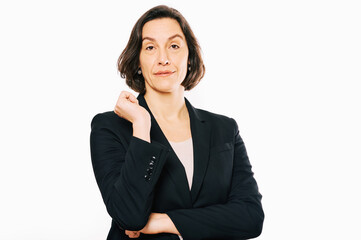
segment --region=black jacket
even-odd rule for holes
[[[245,239],[257,237],[261,233],[264,217],[261,201],[262,197],[258,190],[243,141],[239,134],[237,123],[235,119],[194,108],[185,97],[186,106],[189,112],[194,154],[194,173],[190,192],[184,167],[173,150],[148,107],[143,94],[139,94],[137,98],[139,102],[151,115],[151,144],[132,135],[132,124],[128,121],[119,117],[112,111],[96,114],[91,123],[90,143],[92,163],[97,183],[108,212],[113,220],[107,240],[128,239],[123,230],[139,230],[144,227],[151,212],[167,213],[184,239],[184,240],[211,239]],[[138,239],[179,239],[177,235],[173,234],[162,233],[153,235],[142,234]]]

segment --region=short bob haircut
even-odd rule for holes
[[[186,19],[177,10],[164,5],[160,5],[149,10],[140,17],[133,28],[127,45],[119,57],[117,64],[121,77],[126,79],[126,83],[130,88],[139,93],[146,93],[145,84],[143,74],[138,74],[139,66],[139,60],[142,43],[142,33],[143,27],[147,22],[155,19],[166,18],[175,19],[179,24],[185,36],[188,47],[189,54],[188,55],[188,67],[186,76],[181,85],[185,87],[185,90],[189,90],[195,87],[203,77],[205,72],[205,67],[201,55],[201,50],[197,40]]]

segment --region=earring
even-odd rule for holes
[[[137,72],[139,76],[140,75],[142,74],[142,73],[141,69],[139,68]]]
[[[191,66],[189,64],[188,70],[191,71]]]

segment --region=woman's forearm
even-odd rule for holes
[[[176,228],[172,221],[167,214],[163,213],[151,213],[149,217],[148,221],[146,225],[143,229],[140,230],[141,233],[148,234],[169,233],[176,234],[180,234]]]
[[[162,217],[162,221],[161,226],[165,227],[164,228],[163,232],[177,234],[179,235],[180,234],[176,227],[175,226],[173,222],[167,214],[161,214],[163,215]]]

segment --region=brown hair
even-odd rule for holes
[[[186,76],[181,85],[185,87],[185,90],[189,90],[195,87],[203,77],[205,72],[205,67],[201,55],[201,50],[197,40],[187,21],[177,10],[164,5],[159,5],[149,10],[140,17],[133,28],[127,45],[119,57],[117,64],[121,77],[126,79],[126,84],[135,91],[141,93],[145,93],[145,84],[143,75],[137,73],[139,68],[139,59],[142,43],[142,34],[143,26],[149,21],[161,18],[171,18],[176,20],[179,24],[185,36],[189,51],[188,60],[190,71],[188,68]]]

